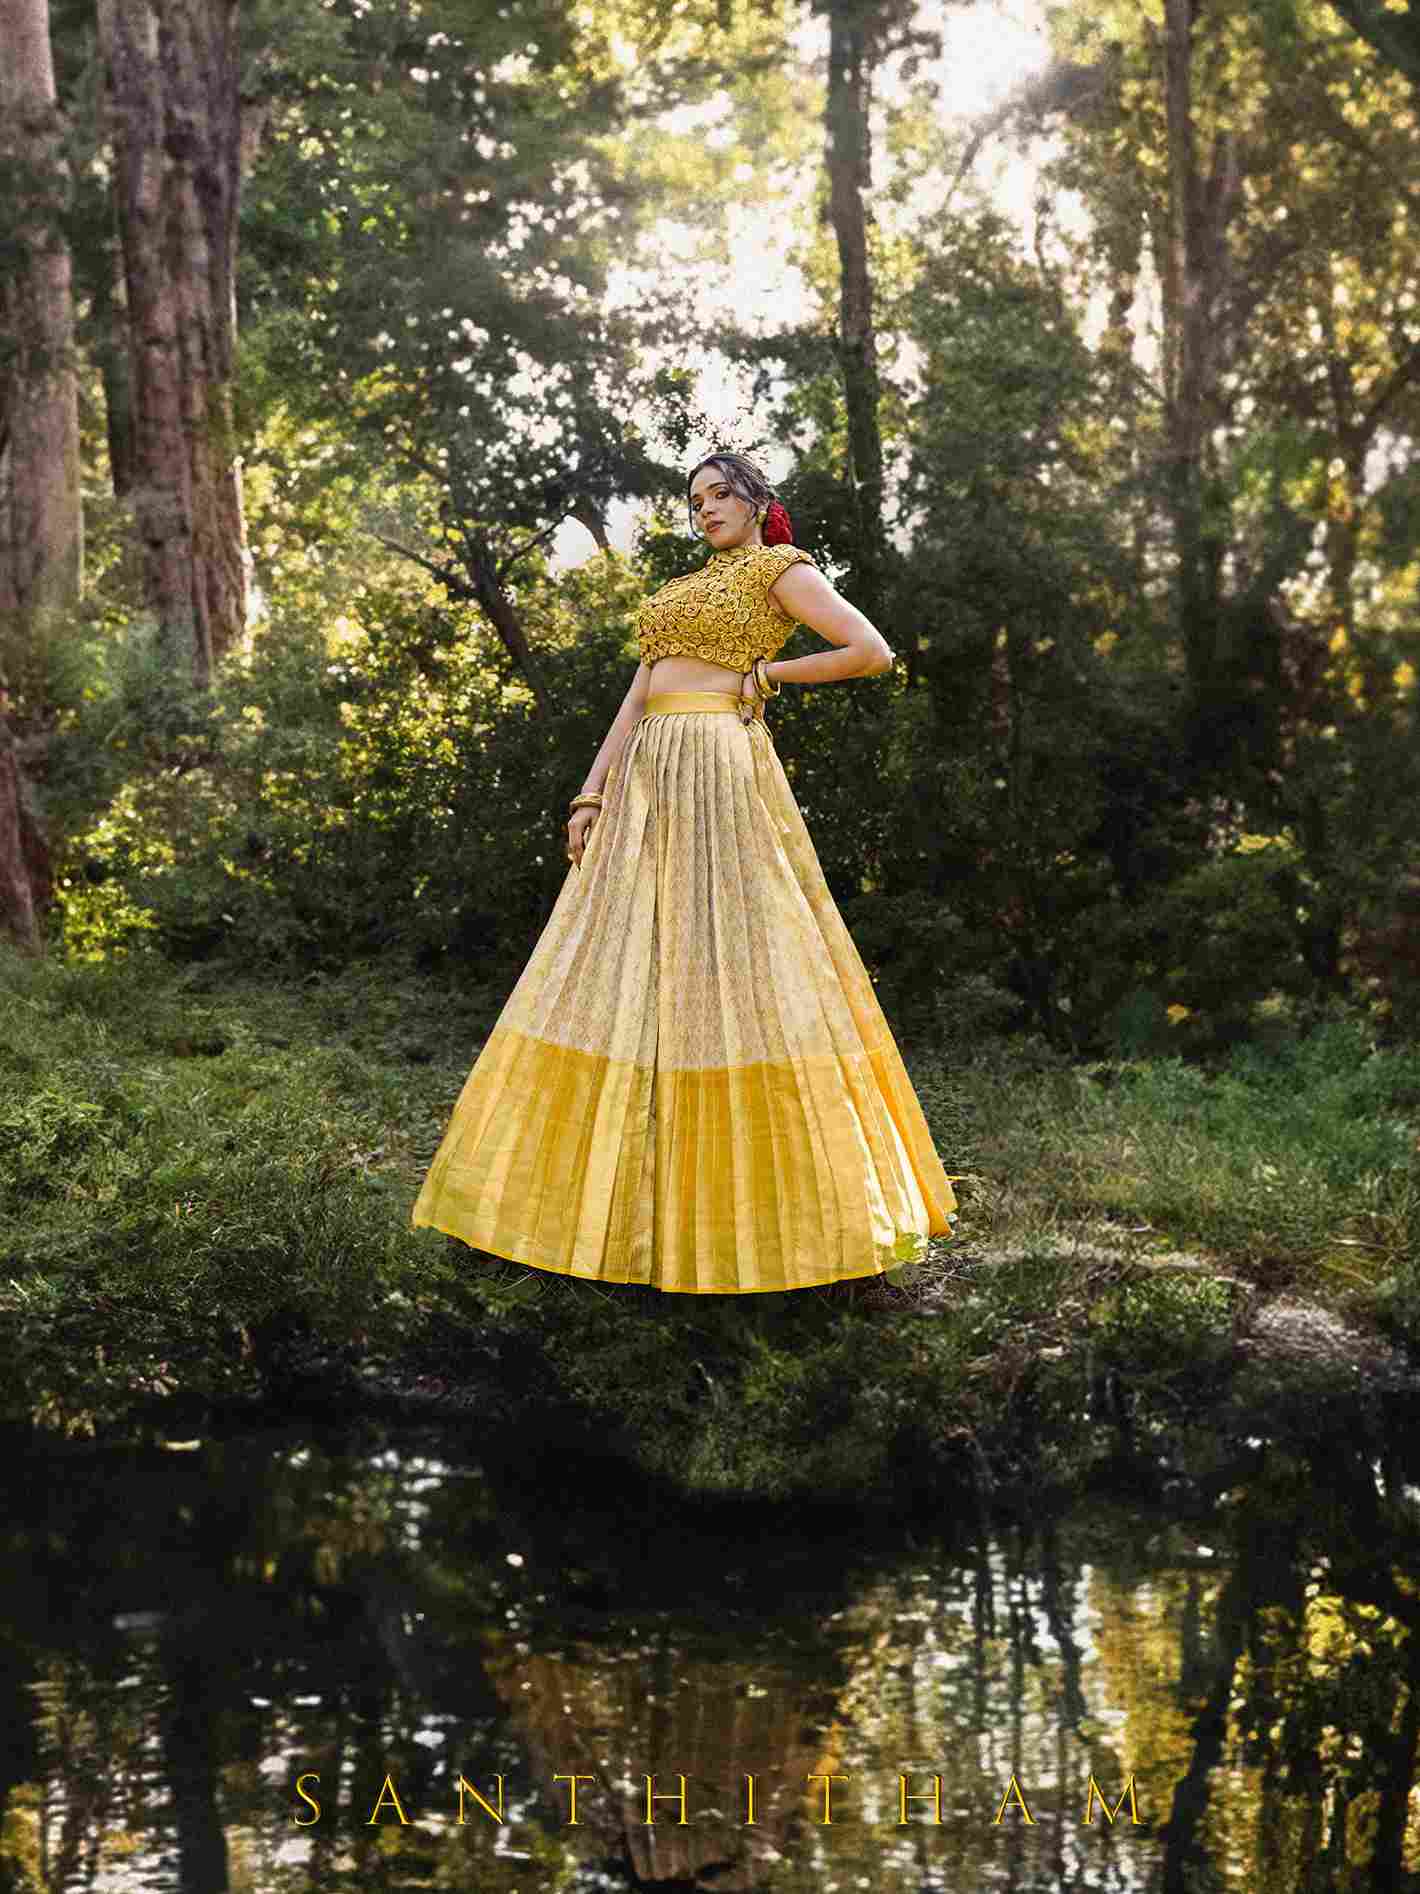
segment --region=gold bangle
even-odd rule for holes
[[[762,701],[780,693],[782,689],[782,683],[769,680],[767,667],[769,660],[761,656],[755,659],[752,667],[754,675],[756,687]]]
[[[603,805],[603,795],[599,792],[582,792],[573,798],[569,805],[569,810],[573,812],[582,807],[592,807],[600,810]]]

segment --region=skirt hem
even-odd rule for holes
[[[889,1275],[902,1268],[903,1258],[891,1257],[873,1268],[848,1274],[831,1274],[791,1284],[748,1285],[734,1288],[698,1288],[682,1285],[669,1285],[572,1269],[553,1264],[531,1262],[524,1258],[507,1255],[484,1244],[472,1245],[459,1233],[434,1220],[428,1220],[413,1226],[435,1229],[461,1243],[476,1255],[486,1255],[551,1275],[620,1287],[649,1288],[664,1294],[709,1295],[737,1295],[761,1293],[792,1293],[796,1290]]]

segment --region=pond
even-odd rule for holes
[[[745,1890],[1188,1890],[1396,1889],[1416,1883],[1420,1662],[1415,1429],[1334,1431],[1309,1445],[1245,1439],[1220,1490],[1146,1505],[1115,1491],[1004,1523],[973,1510],[925,1521],[698,1507],[598,1468],[573,1442],[357,1425],[287,1427],[213,1439],[11,1452],[5,1457],[0,1890],[454,1890],[507,1894],[635,1888]]]

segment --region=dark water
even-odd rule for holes
[[[1419,1885],[1420,1590],[1414,1445],[1384,1452],[1341,1434],[1311,1452],[1260,1445],[1215,1505],[1191,1518],[1104,1499],[1004,1529],[944,1516],[929,1532],[877,1522],[690,1513],[662,1494],[611,1486],[558,1443],[484,1443],[471,1434],[305,1431],[6,1460],[4,1503],[0,1890],[445,1890],[514,1894],[629,1887],[830,1890],[1395,1890]],[[577,1825],[567,1823],[570,1773],[578,1773]],[[659,1796],[645,1823],[646,1774]]]

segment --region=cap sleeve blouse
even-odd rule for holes
[[[770,595],[769,587],[794,563],[814,563],[803,549],[788,543],[768,546],[737,547],[715,552],[701,569],[668,582],[646,600],[636,616],[636,634],[642,661],[649,666],[663,656],[690,656],[745,672],[756,657],[772,658],[781,649],[798,621]]]

